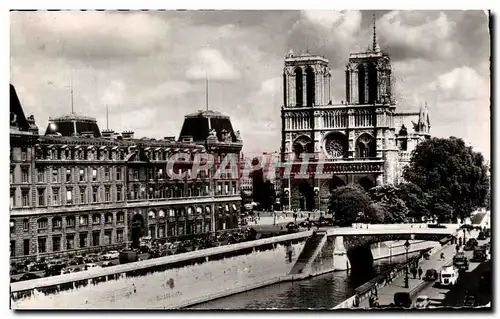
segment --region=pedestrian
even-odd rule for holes
[[[419,279],[421,279],[422,275],[423,275],[423,271],[421,267],[419,267],[418,272]]]
[[[417,270],[414,266],[412,269],[412,273],[415,280],[417,275]]]

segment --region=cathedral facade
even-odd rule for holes
[[[307,211],[317,209],[326,211],[331,191],[337,187],[356,183],[367,189],[378,185],[396,184],[402,181],[402,169],[409,161],[411,152],[420,141],[430,137],[430,123],[427,105],[421,107],[420,112],[398,113],[393,90],[394,83],[390,56],[379,49],[374,28],[373,45],[365,52],[350,54],[345,73],[345,101],[340,104],[333,104],[331,98],[331,70],[328,65],[329,61],[325,57],[309,54],[295,55],[292,51],[286,56],[283,75],[284,101],[281,111],[282,128],[281,161],[286,162],[304,163],[306,153],[310,164],[323,166],[322,172],[330,174],[327,178],[313,172],[300,178],[293,174],[281,177],[282,193],[281,201],[285,207]]]

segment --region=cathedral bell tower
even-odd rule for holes
[[[389,55],[381,51],[377,41],[375,19],[374,15],[373,28],[373,40],[372,47],[365,52],[359,53],[350,53],[349,62],[346,67],[346,98],[347,104],[356,105],[369,105],[377,104],[394,105],[393,95],[392,97],[391,63]]]

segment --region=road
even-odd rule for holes
[[[491,260],[488,261],[480,263],[476,262],[470,262],[468,271],[461,272],[459,278],[457,285],[450,287],[441,287],[434,282],[431,282],[423,286],[421,290],[413,295],[412,301],[415,302],[418,296],[428,296],[430,300],[430,308],[439,307],[463,307],[463,303],[466,295],[466,291],[472,292],[476,293],[480,305],[485,305],[492,300],[491,292],[483,292],[477,291],[481,276],[486,270],[491,269]],[[464,251],[469,260],[472,258],[473,252],[471,251]],[[489,240],[478,241],[480,245],[485,244]]]

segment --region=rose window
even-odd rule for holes
[[[328,139],[325,144],[326,151],[329,156],[335,158],[340,158],[344,156],[344,147],[343,142],[337,139]]]

